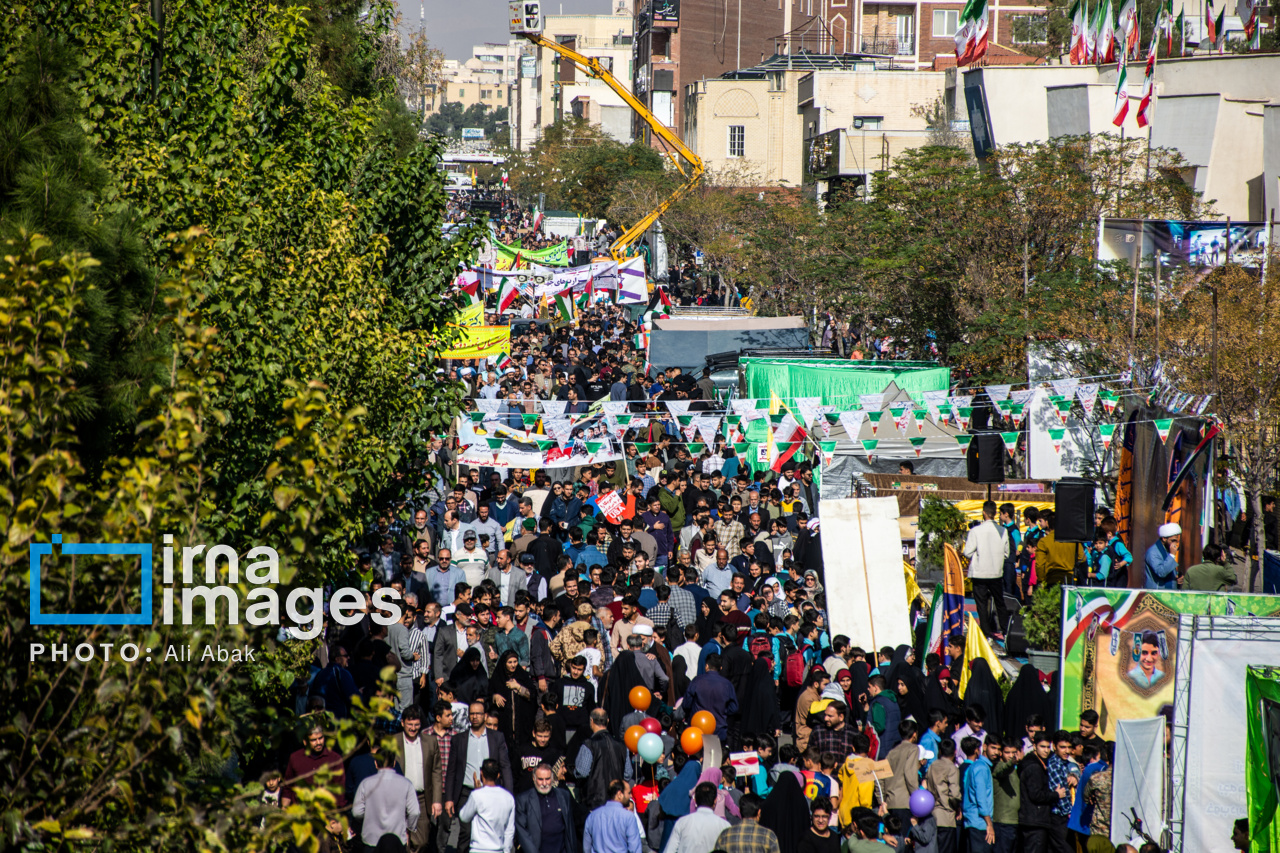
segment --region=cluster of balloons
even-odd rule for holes
[[[655,763],[661,759],[664,751],[663,741],[660,736],[661,724],[654,717],[645,717],[641,722],[628,728],[624,734],[624,742],[628,749],[647,763]],[[702,750],[704,735],[714,734],[717,726],[714,716],[710,712],[703,710],[694,714],[689,727],[680,736],[680,746],[687,755],[694,755]],[[632,708],[639,711],[647,711],[651,705],[653,696],[645,686],[636,686],[629,693],[629,702]]]

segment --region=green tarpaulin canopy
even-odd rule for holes
[[[769,398],[771,392],[785,398],[821,397],[823,405],[854,407],[860,395],[882,393],[891,382],[916,397],[926,391],[941,391],[950,388],[950,369],[931,363],[882,361],[878,362],[790,359],[745,358],[740,361],[746,381],[746,397]]]
[[[1268,753],[1268,727],[1265,717],[1280,705],[1280,668],[1265,666],[1250,666],[1246,673],[1246,709],[1247,731],[1246,780],[1251,853],[1280,850],[1280,806],[1270,770],[1271,759]]]

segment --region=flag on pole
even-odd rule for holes
[[[964,573],[959,554],[953,546],[947,543],[944,548],[943,582],[935,587],[934,595],[930,610],[928,651],[942,655],[946,639],[964,633]],[[954,661],[943,661],[949,665]]]
[[[1173,38],[1175,26],[1175,21],[1172,8],[1172,0],[1167,0],[1162,8],[1162,19],[1167,41],[1166,56],[1172,56],[1173,52]],[[1176,23],[1176,26],[1180,28],[1182,23],[1182,14],[1180,10]]]
[[[519,290],[515,280],[511,277],[503,277],[500,282],[497,306],[497,311],[499,314],[507,312],[511,308],[519,294]]]
[[[966,615],[964,660],[960,675],[959,693],[963,695],[967,687],[973,661],[980,658],[986,661],[999,682],[1006,678],[1002,665],[973,615]]]
[[[535,208],[532,227],[531,231],[537,232],[544,218],[544,214],[542,211]]]
[[[1123,49],[1118,60],[1117,81],[1113,114],[1113,124],[1118,127],[1122,126],[1127,115],[1129,104],[1129,98],[1127,88],[1127,69],[1128,51]]]
[[[968,0],[960,16],[960,25],[955,37],[957,65],[961,67],[973,63],[985,56],[988,44],[988,7],[987,0]]]
[[[1151,44],[1146,59],[1141,96],[1136,116],[1137,125],[1141,128],[1147,127],[1150,123],[1151,115],[1150,111],[1154,87],[1154,73],[1161,27],[1158,21],[1157,26],[1153,28]]]
[[[786,448],[778,448],[775,442],[773,453],[774,457],[770,465],[770,470],[779,474],[784,464],[795,456],[802,446],[808,434],[802,426],[794,431]],[[769,437],[773,438],[773,433],[771,428]]]
[[[1087,21],[1084,33],[1084,40],[1082,52],[1084,59],[1084,64],[1091,64],[1095,62],[1097,36],[1102,8],[1102,2],[1100,0],[1092,14],[1086,14]]]
[[[1137,41],[1139,36],[1138,11],[1136,0],[1123,0],[1120,10],[1118,22],[1119,40],[1126,56],[1131,57],[1136,56]]]
[[[568,321],[572,321],[576,314],[575,306],[571,291],[565,291],[554,295],[553,300],[553,307],[563,320]]]
[[[1103,64],[1116,62],[1114,12],[1111,0],[1107,0],[1100,7],[1101,11],[1095,49],[1095,62]]]
[[[1254,0],[1241,0],[1241,17],[1246,37],[1248,50],[1260,50],[1260,29],[1258,19],[1258,3]]]
[[[1212,0],[1207,0],[1205,7],[1205,40],[1211,44],[1216,41],[1216,22],[1213,13],[1213,4]]]
[[[1216,20],[1214,32],[1214,45],[1218,50],[1221,55],[1225,42],[1225,1],[1223,7],[1219,12]]]
[[[1085,32],[1087,28],[1087,3],[1083,0],[1076,0],[1070,11],[1072,25],[1070,47],[1070,63],[1074,65],[1086,64]]]

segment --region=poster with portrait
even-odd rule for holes
[[[1269,224],[1265,222],[1231,222],[1229,229],[1226,221],[1184,221],[1105,218],[1099,232],[1098,261],[1125,261],[1131,265],[1140,257],[1144,266],[1150,268],[1153,256],[1159,257],[1162,270],[1167,274],[1173,267],[1188,267],[1201,274],[1226,263],[1229,257],[1232,262],[1257,272],[1262,269],[1270,234]]]
[[[1117,721],[1153,717],[1173,703],[1180,614],[1280,616],[1280,597],[1237,593],[1216,593],[1064,587],[1062,652],[1061,725],[1072,729],[1082,711],[1090,709],[1099,713],[1099,734],[1113,740]]]

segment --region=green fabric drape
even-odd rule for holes
[[[1265,853],[1269,851],[1280,851],[1280,802],[1271,778],[1266,732],[1262,712],[1264,699],[1280,703],[1280,668],[1274,667],[1251,666],[1247,670],[1246,679],[1247,754],[1246,759],[1246,776],[1249,830],[1251,838],[1250,853]]]
[[[823,405],[835,405],[851,409],[856,407],[859,395],[882,393],[892,381],[900,388],[917,397],[926,391],[947,390],[950,386],[950,369],[922,363],[887,362],[845,362],[830,360],[784,360],[747,358],[741,360],[746,382],[746,397],[769,398],[771,393],[787,400],[798,397],[821,397]]]

